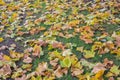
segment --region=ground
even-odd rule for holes
[[[120,8],[120,4],[118,0],[60,0],[42,0],[44,1],[38,0],[11,0],[13,1],[0,0],[0,79],[3,80],[120,80]]]

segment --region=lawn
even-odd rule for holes
[[[119,0],[0,0],[0,80],[120,80],[120,4]]]

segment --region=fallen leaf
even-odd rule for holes
[[[95,56],[95,52],[92,50],[84,50],[83,52],[86,54],[82,55],[86,58],[93,58]]]
[[[36,44],[33,49],[33,53],[32,54],[33,56],[37,56],[40,57],[40,46]]]
[[[3,55],[3,60],[7,61],[11,61],[11,58],[9,56],[5,55]]]
[[[26,58],[24,58],[23,61],[25,63],[31,63],[32,62],[32,58],[28,57]]]
[[[119,66],[114,65],[114,66],[111,67],[110,72],[114,73],[116,76],[120,74]]]
[[[111,61],[106,58],[105,57],[104,61],[103,65],[104,64],[106,68],[111,68],[113,65],[113,61]]]
[[[68,56],[72,54],[73,54],[70,49],[67,49],[63,51],[62,56]]]
[[[83,73],[83,70],[81,69],[75,68],[71,68],[72,77],[73,76],[77,76]]]
[[[11,67],[10,69],[10,65],[5,65],[0,69],[0,73],[3,77],[3,75],[6,76],[10,75],[12,72]]]
[[[68,69],[71,65],[71,61],[70,57],[67,57],[63,59],[64,60],[60,62],[61,66],[64,67],[68,67]]]
[[[104,65],[100,63],[97,63],[94,67],[92,71],[93,73],[97,73],[102,70],[105,71],[106,69]]]
[[[0,42],[4,41],[4,40],[1,36],[0,38]]]
[[[26,80],[26,75],[23,75],[23,76],[19,78],[15,78],[15,80]]]
[[[58,60],[58,58],[55,59],[50,61],[50,64],[55,67],[58,63],[59,58]]]
[[[48,65],[46,61],[45,63],[39,63],[37,68],[36,69],[36,73],[39,75],[44,75],[44,71],[48,69]]]
[[[104,70],[102,70],[98,71],[95,75],[95,78],[98,79],[103,76],[104,72]]]

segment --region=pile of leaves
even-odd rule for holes
[[[3,80],[120,80],[120,23],[120,5],[119,0],[61,0],[0,0],[0,79]]]

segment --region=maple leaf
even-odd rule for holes
[[[84,55],[85,58],[91,58],[95,56],[95,52],[92,50],[85,50],[82,52],[86,53]]]
[[[104,65],[100,63],[97,63],[94,67],[92,71],[93,73],[97,73],[102,70],[105,71],[106,69]]]
[[[115,75],[119,75],[120,74],[120,70],[118,68],[120,67],[115,65],[111,67],[110,72],[114,73]]]
[[[64,67],[68,67],[68,69],[71,65],[71,61],[70,57],[67,57],[63,59],[64,60],[60,62],[61,66]]]

